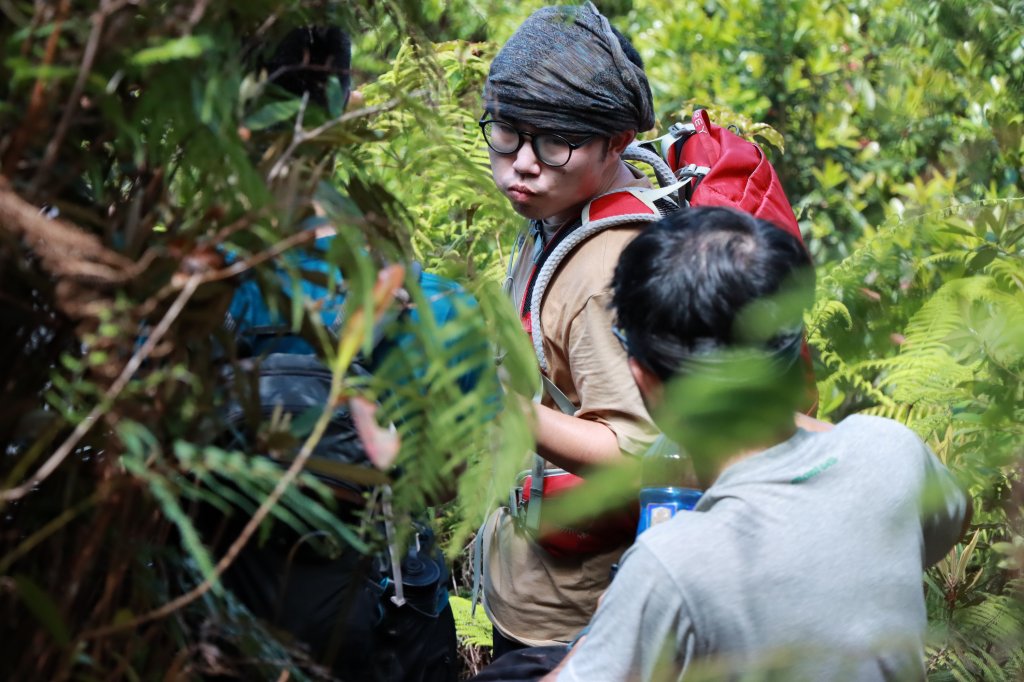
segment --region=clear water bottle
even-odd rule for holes
[[[668,521],[681,511],[693,510],[703,491],[685,485],[693,479],[693,471],[688,457],[680,452],[680,448],[662,435],[643,456],[640,496],[640,519],[637,532],[638,536],[652,526]]]

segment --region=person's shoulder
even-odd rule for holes
[[[614,270],[622,252],[645,226],[641,224],[629,224],[603,230],[585,240],[568,254],[560,265],[551,285],[552,289],[557,288],[576,291],[584,298],[609,288]]]
[[[851,415],[838,423],[835,428],[823,433],[822,435],[844,440],[851,439],[858,440],[869,439],[894,446],[919,447],[923,446],[923,442],[916,432],[899,422],[888,418],[870,415]]]
[[[886,478],[892,481],[919,477],[924,468],[922,464],[932,457],[930,449],[912,429],[892,419],[867,415],[853,415],[841,421],[831,431],[814,435],[833,450],[846,452],[856,456],[848,458],[863,471],[873,471],[872,476]]]
[[[687,583],[686,574],[695,568],[708,565],[714,560],[716,539],[729,530],[714,513],[686,511],[677,513],[670,521],[649,528],[638,539],[629,552],[636,552],[648,567],[658,567],[678,582]]]
[[[569,257],[589,257],[604,256],[608,254],[615,256],[613,261],[617,262],[619,254],[649,223],[629,223],[620,226],[610,227],[602,230],[585,240],[571,253]]]

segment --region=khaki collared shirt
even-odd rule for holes
[[[557,269],[543,298],[540,314],[544,350],[549,364],[549,378],[578,408],[575,416],[604,424],[614,432],[621,450],[628,455],[641,455],[658,436],[629,371],[625,353],[611,331],[613,323],[611,280],[620,253],[644,225],[606,229],[579,245]],[[622,555],[628,543],[602,554],[555,559],[518,529],[506,510],[500,508],[488,521],[484,530],[484,606],[501,633],[535,646],[569,641],[588,623],[600,594],[608,587],[611,565]],[[518,310],[534,265],[535,239],[551,239],[556,229],[531,230],[511,271],[511,297]],[[646,179],[639,176],[631,186],[650,186]],[[556,408],[551,398],[545,394],[543,404]]]

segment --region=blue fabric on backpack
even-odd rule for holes
[[[315,349],[299,335],[289,333],[288,311],[275,311],[268,305],[255,278],[250,276],[239,285],[229,307],[228,315],[237,339],[248,345],[248,354],[254,356],[276,353],[315,354]],[[321,321],[326,328],[335,329],[342,314],[345,299],[342,274],[330,265],[321,254],[326,254],[333,237],[317,239],[311,250],[291,252],[285,255],[297,271],[316,272],[335,279],[333,291],[319,283],[303,279],[298,284],[300,294],[308,300],[316,301],[320,308]],[[476,300],[455,282],[432,273],[420,272],[419,281],[420,288],[431,309],[436,325],[440,328],[452,323],[462,314],[474,314],[477,308]],[[416,342],[410,333],[384,338],[368,361],[370,371],[392,347],[409,347]],[[468,392],[474,387],[481,371],[475,370],[459,376],[460,389]],[[287,270],[279,268],[276,274],[284,291],[292,292],[295,286]],[[420,312],[413,307],[409,314],[413,325],[420,320]]]
[[[254,356],[268,354],[272,352],[284,353],[315,354],[313,347],[298,335],[288,333],[289,323],[282,311],[273,310],[264,298],[259,285],[253,276],[249,274],[238,286],[227,312],[237,339],[248,344],[248,353]],[[343,282],[339,272],[336,276],[335,288],[333,293],[325,286],[303,279],[298,284],[301,294],[308,299],[318,301],[321,305],[321,320],[326,327],[333,328],[336,324],[344,303]],[[326,260],[318,255],[327,251],[331,238],[322,238],[315,242],[314,251],[292,251],[283,255],[297,270],[318,272],[330,277],[330,267]],[[293,292],[293,281],[285,268],[277,268],[276,274],[284,291]]]

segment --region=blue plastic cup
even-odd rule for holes
[[[641,513],[637,533],[637,537],[651,527],[667,521],[674,517],[678,512],[692,510],[696,505],[702,494],[700,490],[678,487],[661,487],[657,488],[642,488],[639,496]]]

